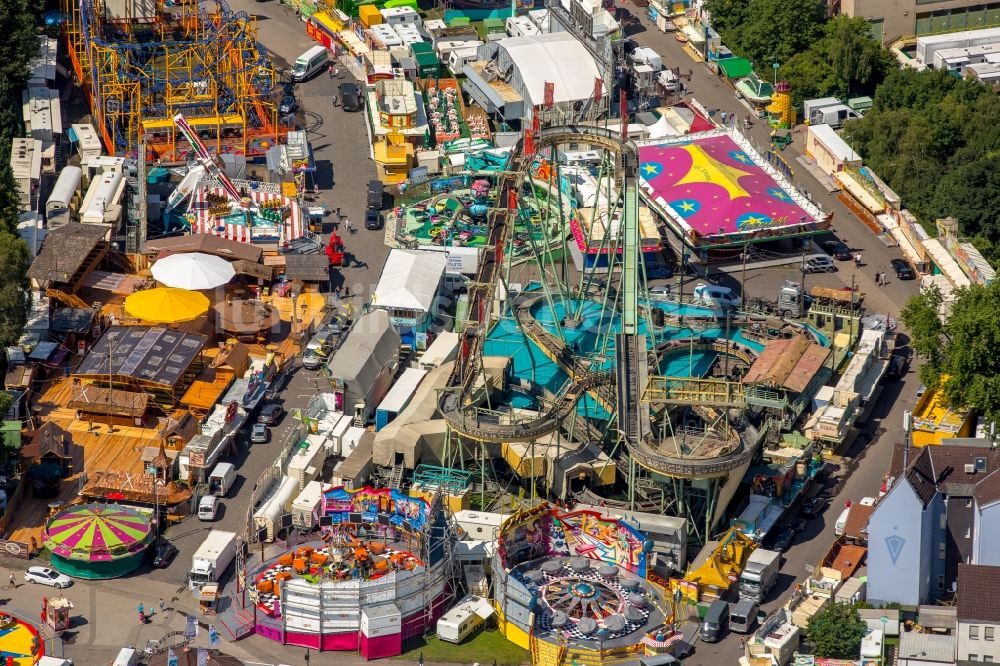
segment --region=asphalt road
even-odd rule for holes
[[[827,492],[832,498],[824,515],[810,521],[785,555],[778,583],[764,604],[766,611],[778,607],[787,599],[796,581],[806,576],[806,567],[816,565],[827,551],[835,538],[834,523],[846,501],[877,495],[887,469],[893,445],[902,441],[903,411],[913,408],[918,382],[914,365],[904,380],[887,382],[868,422],[848,452],[840,469],[835,470],[827,482]],[[886,313],[898,320],[900,308],[919,289],[916,281],[901,282],[894,279],[889,263],[891,259],[903,257],[900,250],[884,246],[867,227],[795,160],[803,149],[805,129],[801,127],[794,132],[795,142],[782,153],[794,170],[793,182],[801,189],[808,190],[814,200],[826,211],[833,211],[833,234],[862,255],[867,266],[855,271],[852,262],[838,262],[840,272],[807,276],[807,286],[851,286],[853,280],[866,295],[865,303],[869,312]],[[625,10],[640,18],[640,25],[629,34],[642,45],[651,47],[663,57],[664,65],[692,72],[689,91],[705,108],[715,108],[744,117],[749,113],[735,97],[734,91],[700,63],[693,61],[683,50],[672,34],[661,34],[641,10],[629,5]],[[749,295],[773,298],[777,287],[784,279],[799,280],[801,273],[793,266],[747,271],[747,291]],[[687,661],[694,664],[734,664],[741,654],[738,636],[732,635],[716,644],[697,643],[695,652]],[[758,146],[767,146],[769,130],[763,122],[757,121],[750,132]],[[875,270],[886,271],[890,283],[882,288],[874,285]],[[820,243],[832,236],[817,238]]]

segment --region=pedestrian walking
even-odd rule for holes
[[[14,573],[12,572],[9,577],[9,584],[12,589],[16,589],[17,585],[16,584],[16,579]]]
[[[341,213],[341,207],[337,207],[336,210],[336,215],[339,221],[343,217]]]
[[[727,120],[727,113],[723,110],[720,115],[721,115],[721,120],[723,125],[725,125]]]
[[[331,63],[328,68],[329,79],[330,78],[331,79],[335,78],[335,71],[334,67]]]
[[[886,274],[883,270],[880,274],[880,285],[882,286],[886,286],[887,284],[887,278]]]
[[[336,300],[340,301],[342,291],[340,286],[335,287],[335,288],[334,292]]]
[[[139,614],[144,614],[144,606],[140,601],[137,606],[137,611],[138,609]]]
[[[877,286],[881,286],[882,284],[882,274],[880,271],[876,271],[875,276],[875,282]]]
[[[344,284],[343,293],[344,298],[350,298],[350,291],[348,286]]]
[[[855,255],[855,261],[856,267],[860,268],[863,264],[862,258],[862,254],[860,252]]]
[[[161,612],[165,610],[165,602],[162,596],[159,600],[159,608]]]

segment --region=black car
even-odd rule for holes
[[[339,87],[339,93],[344,111],[353,112],[360,111],[362,107],[362,102],[361,91],[358,85],[352,82],[342,82]]]
[[[277,404],[266,404],[261,410],[260,414],[258,415],[257,422],[272,426],[277,425],[284,413],[283,407]]]
[[[824,501],[816,496],[803,501],[800,507],[799,512],[800,515],[806,518],[815,518],[823,511],[826,505]]]
[[[378,230],[382,228],[383,219],[381,213],[376,210],[370,209],[366,211],[365,220],[365,228],[371,230]]]
[[[294,113],[297,109],[297,102],[294,96],[295,95],[287,94],[282,97],[279,107],[279,112],[283,115]]]
[[[829,254],[839,261],[847,261],[853,259],[853,254],[851,250],[846,244],[839,240],[831,240],[823,243],[823,246],[827,253]]]
[[[159,541],[155,546],[153,553],[153,567],[158,568],[166,568],[177,554],[178,550],[172,543],[165,541]]]
[[[905,376],[908,370],[909,358],[907,354],[896,354],[891,357],[888,367],[886,371],[886,376],[890,378],[899,378]]]
[[[785,529],[776,537],[772,545],[772,550],[783,552],[789,548],[793,541],[796,533],[791,529]]]
[[[909,263],[902,259],[893,259],[890,263],[897,279],[902,280],[913,280],[915,277],[915,273]]]

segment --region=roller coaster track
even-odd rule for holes
[[[469,288],[469,315],[461,354],[439,399],[439,410],[454,432],[474,440],[501,443],[533,440],[557,430],[585,394],[590,394],[610,413],[616,413],[622,399],[629,412],[618,417],[627,431],[626,445],[640,465],[657,472],[678,477],[701,477],[722,475],[748,461],[753,454],[753,446],[745,446],[739,433],[727,427],[724,436],[734,446],[727,454],[702,459],[671,455],[656,446],[648,435],[642,436],[639,404],[642,391],[638,381],[639,363],[638,336],[628,332],[619,335],[618,345],[628,367],[622,368],[622,357],[616,372],[592,371],[587,362],[568,349],[563,340],[552,334],[534,319],[530,307],[538,298],[520,299],[514,303],[514,310],[520,327],[532,342],[567,374],[569,379],[545,411],[533,419],[517,422],[514,417],[481,409],[466,399],[472,394],[476,376],[471,360],[479,358],[493,314],[493,297],[499,280],[504,251],[519,210],[516,199],[533,155],[523,154],[523,140],[513,150],[499,187],[500,200],[507,204],[506,209],[494,209],[486,248],[475,280]],[[543,129],[536,138],[537,149],[565,143],[588,143],[634,159],[626,168],[634,177],[638,150],[632,141],[623,141],[618,133],[603,128],[571,125]],[[713,402],[717,391],[695,393],[682,387],[692,378],[659,378],[668,380],[667,398],[699,405]],[[631,390],[624,397],[615,390],[623,381]],[[718,406],[727,407],[734,402],[727,394]]]

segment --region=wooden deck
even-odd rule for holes
[[[61,482],[59,500],[70,501],[77,497],[80,486],[80,471],[86,472],[88,479],[93,480],[98,472],[112,471],[142,476],[144,468],[141,458],[143,449],[148,446],[159,446],[162,428],[159,423],[153,428],[134,427],[131,420],[116,417],[112,433],[109,424],[76,420],[76,411],[67,407],[72,387],[72,378],[64,378],[50,387],[37,399],[39,422],[53,421],[70,435],[72,442],[70,449],[73,457],[73,474]],[[29,491],[8,522],[5,538],[27,542],[33,537],[40,541],[41,528],[47,516],[49,503],[58,501],[33,499]]]

